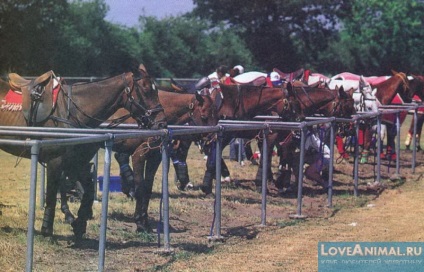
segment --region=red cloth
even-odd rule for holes
[[[2,99],[3,104],[10,105],[8,104],[22,105],[22,94],[20,93],[18,93],[12,90],[9,90],[5,97]],[[59,85],[52,91],[53,97],[53,105],[55,105],[57,101],[57,98],[60,87],[60,85]]]
[[[5,97],[3,99],[6,104],[22,104],[22,94],[14,92],[13,90],[9,90]]]
[[[266,79],[266,86],[269,87],[273,87],[273,85],[269,76],[267,76]]]

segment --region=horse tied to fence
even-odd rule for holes
[[[161,105],[159,101],[157,88],[145,69],[144,65],[140,65],[137,76],[130,72],[96,82],[75,84],[71,85],[62,84],[52,71],[48,72],[33,80],[27,80],[16,74],[9,74],[11,88],[16,91],[1,90],[0,96],[2,100],[0,119],[0,125],[5,126],[59,127],[66,128],[96,128],[119,109],[126,108],[142,127],[154,129],[166,127],[166,119]],[[39,161],[47,164],[47,179],[46,202],[41,233],[45,236],[52,236],[56,202],[56,194],[63,179],[77,180],[82,184],[84,191],[79,210],[77,219],[73,221],[72,225],[76,240],[80,240],[86,231],[87,221],[92,215],[92,206],[94,198],[94,188],[90,168],[90,161],[101,145],[97,144],[82,144],[70,146],[58,146],[47,149],[42,149],[39,156]],[[0,148],[9,153],[21,157],[30,158],[30,151],[28,147],[1,145]],[[26,139],[24,135],[21,139]]]

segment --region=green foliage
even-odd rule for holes
[[[139,18],[140,25],[135,29],[106,22],[105,17],[109,9],[104,0],[36,0],[8,0],[0,2],[0,73],[16,72],[25,75],[37,75],[49,70],[54,70],[56,74],[67,76],[110,76],[126,71],[135,71],[140,63],[144,63],[151,74],[156,77],[203,77],[215,70],[221,63],[230,67],[240,64],[248,70],[269,71],[275,67],[287,72],[303,67],[326,74],[332,74],[347,71],[367,75],[389,74],[391,69],[419,74],[423,73],[424,55],[423,34],[424,2],[419,0],[398,1],[394,0],[254,0],[250,1],[236,0],[192,0],[196,5],[193,12],[179,17],[168,17],[162,20],[144,16]]]
[[[423,73],[423,66],[424,54],[422,40],[424,36],[423,20],[424,16],[424,7],[423,3],[415,0],[407,1],[385,0],[357,0],[353,2],[351,16],[346,16],[343,20],[343,28],[340,34],[340,40],[335,43],[332,48],[339,57],[341,65],[350,71],[369,75],[378,74],[390,74],[391,69],[403,71],[411,71],[417,73]]]
[[[292,71],[306,64],[310,66],[314,65],[319,66],[316,62],[317,55],[326,48],[329,41],[338,33],[335,27],[338,22],[338,15],[349,1],[342,1],[321,0],[317,1],[297,0],[286,1],[278,0],[255,0],[251,1],[235,0],[193,0],[197,7],[193,13],[202,18],[206,18],[215,23],[224,21],[229,27],[236,29],[243,39],[259,65],[269,71],[275,67],[287,71]]]
[[[232,66],[236,65],[240,63],[244,66],[252,66],[252,58],[249,50],[244,46],[244,42],[237,36],[235,32],[222,26],[218,26],[208,31],[209,27],[205,21],[187,17],[174,17],[166,18],[160,21],[152,17],[141,17],[142,29],[140,36],[141,54],[141,58],[149,69],[150,73],[158,77],[199,77],[204,76],[212,72],[221,64]]]

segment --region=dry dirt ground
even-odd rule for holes
[[[393,161],[389,169],[387,161],[383,161],[381,172],[383,186],[376,188],[367,186],[368,182],[373,182],[376,168],[372,163],[359,166],[359,196],[353,196],[353,160],[335,165],[333,207],[327,207],[327,195],[319,186],[305,179],[302,212],[306,219],[291,219],[288,215],[296,213],[296,194],[280,196],[271,183],[267,203],[266,227],[261,226],[261,195],[254,190],[252,180],[258,167],[249,164],[242,166],[235,162],[228,162],[235,183],[222,185],[222,235],[225,241],[209,242],[214,210],[214,199],[205,197],[196,187],[201,183],[204,167],[203,157],[194,147],[188,157],[191,178],[195,186],[194,190],[180,192],[176,189],[170,174],[170,240],[172,251],[168,253],[163,251],[163,235],[158,236],[156,230],[152,235],[136,234],[132,218],[135,203],[120,193],[110,193],[105,271],[317,271],[317,246],[319,241],[406,241],[423,242],[424,216],[422,206],[424,178],[424,153],[418,153],[415,174],[411,170],[411,151],[401,151],[401,179],[389,180],[395,172]],[[25,267],[29,185],[29,162],[0,152],[2,174],[0,176],[0,267],[2,271],[22,271]],[[73,245],[71,228],[64,221],[58,205],[55,224],[55,238],[49,240],[37,235],[41,225],[42,209],[37,209],[36,235],[34,250],[34,271],[97,271],[101,205],[101,201],[94,205],[94,219],[89,222],[86,238],[80,246]],[[150,209],[151,225],[156,229],[160,217],[160,172],[159,168]],[[76,212],[79,202],[71,204],[71,209]],[[116,162],[112,167],[112,174],[117,173]],[[228,155],[228,150],[224,150],[224,155]]]

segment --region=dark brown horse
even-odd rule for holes
[[[22,111],[12,111],[2,110],[0,117],[0,125],[19,126],[27,126],[29,123],[34,126],[45,127],[93,128],[98,126],[120,108],[126,108],[137,119],[140,124],[154,129],[166,126],[165,117],[157,95],[157,90],[146,71],[143,65],[139,67],[140,77],[134,78],[133,73],[127,73],[97,82],[80,84],[68,85],[59,84],[57,99],[53,98],[52,91],[55,77],[52,72],[47,73],[32,81],[28,81],[15,74],[10,76],[14,81],[12,85],[19,87],[23,94],[22,101]],[[45,236],[51,236],[53,232],[53,226],[56,202],[56,196],[61,180],[67,178],[80,181],[83,187],[84,192],[77,218],[72,225],[75,236],[78,240],[86,231],[87,221],[90,217],[94,194],[89,162],[99,148],[101,144],[83,144],[74,146],[58,147],[40,151],[39,161],[47,164],[47,180],[46,203],[41,233]],[[7,152],[17,156],[29,158],[30,153],[28,148],[17,147],[2,145],[1,148]],[[26,102],[34,105],[41,101],[42,105],[27,108]],[[30,101],[29,93],[38,97],[38,101]],[[6,92],[1,92],[0,98],[5,100]],[[31,112],[31,108],[40,108],[40,112]],[[2,107],[8,103],[6,100]]]
[[[148,222],[148,210],[155,174],[161,162],[161,156],[159,147],[161,143],[152,139],[148,140],[138,139],[129,139],[115,144],[113,150],[117,152],[115,156],[120,165],[122,182],[127,194],[131,194],[130,193],[135,184],[135,190],[134,195],[136,200],[135,217],[135,221],[138,232],[145,231],[150,232],[151,228]],[[187,123],[197,126],[215,126],[219,120],[213,97],[209,95],[191,94],[185,94],[159,91],[159,99],[164,109],[168,124],[177,125],[182,125]],[[189,180],[187,167],[174,160],[173,162],[177,175],[187,175],[187,177],[180,179],[179,189],[184,189]],[[172,153],[178,151],[179,145],[183,143],[177,139],[174,139],[174,145],[171,152],[171,158],[173,158]],[[119,111],[113,115],[113,118],[118,118],[127,113]],[[129,165],[129,158],[130,154],[132,159],[133,173]],[[134,119],[128,119],[125,123],[135,123]],[[187,134],[184,139],[191,138]]]

